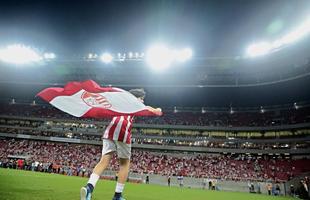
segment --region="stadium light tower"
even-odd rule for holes
[[[5,48],[0,50],[0,60],[3,60],[1,61],[19,65],[24,64],[41,61],[43,59],[42,58],[36,51],[29,47],[25,46],[21,44],[15,44],[13,45],[8,46]]]
[[[103,53],[100,58],[102,62],[107,63],[111,63],[113,60],[113,56],[109,53]]]
[[[162,70],[170,66],[174,59],[173,53],[170,49],[165,46],[161,44],[157,45],[152,46],[147,52],[146,55],[146,62],[153,68],[157,70]]]

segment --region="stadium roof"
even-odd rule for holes
[[[148,93],[147,103],[169,106],[227,106],[231,105],[242,106],[255,106],[291,103],[310,100],[308,89],[310,70],[310,36],[301,41],[271,55],[253,59],[245,59],[241,58],[249,44],[262,40],[275,40],[285,34],[309,16],[310,4],[308,0],[293,1],[289,0],[263,0],[259,1],[225,0],[210,1],[204,0],[146,1],[62,1],[58,0],[48,1],[31,0],[25,1],[11,0],[0,4],[0,46],[15,43],[22,43],[36,47],[41,50],[55,52],[57,60],[40,66],[11,66],[0,62],[0,89],[2,93],[2,99],[13,98],[19,99],[23,98],[32,99],[40,89],[51,86],[62,85],[68,81],[92,79],[102,84],[110,84],[126,88],[145,87]],[[139,61],[131,61],[106,65],[100,62],[89,62],[82,59],[91,52],[145,52],[149,45],[157,40],[175,48],[192,47],[194,54],[191,61],[175,66],[165,72],[156,74]]]

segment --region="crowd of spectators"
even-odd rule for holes
[[[79,133],[75,133],[63,131],[52,131],[48,130],[28,129],[24,129],[8,127],[0,127],[0,132],[5,133],[18,134],[31,135],[36,136],[55,137],[60,137],[64,138],[77,139],[97,141],[101,141],[102,137],[101,135],[92,135]]]
[[[191,140],[188,138],[179,139],[167,138],[151,138],[145,137],[143,138],[133,135],[132,140],[132,144],[160,145],[171,146],[199,147],[217,148],[236,149],[258,149],[262,150],[273,149],[292,149],[309,148],[309,144],[304,142],[281,143],[277,142],[273,143],[255,143],[243,142],[221,141],[209,141],[205,139],[195,139],[191,138]],[[22,128],[18,127],[17,128],[11,127],[0,127],[0,132],[4,133],[17,134],[31,135],[35,136],[54,137],[58,137],[65,138],[86,140],[93,141],[101,141],[102,137],[102,134],[87,134],[79,132],[56,131],[35,129],[31,128],[23,127]]]
[[[142,174],[145,173],[151,174],[185,176],[191,177],[210,178],[228,180],[259,180],[264,181],[268,180],[277,181],[285,181],[304,172],[310,171],[310,160],[304,159],[294,160],[290,159],[266,157],[254,157],[243,155],[233,156],[197,154],[163,153],[152,151],[133,150],[131,172]],[[0,139],[0,166],[5,167],[16,168],[73,175],[88,176],[95,165],[101,157],[101,147],[92,145],[80,144],[59,143],[43,141],[23,140],[8,140]],[[118,170],[118,165],[117,158],[114,156],[109,167],[110,170]],[[17,159],[25,161],[18,163]]]
[[[203,113],[199,112],[182,112],[164,111],[164,115],[160,117],[137,117],[134,122],[141,124],[153,124],[176,125],[210,126],[221,127],[237,127],[244,126],[248,127],[263,126],[269,126],[293,124],[310,122],[310,107],[299,108],[297,109],[292,107],[292,108],[284,110],[258,112],[238,112],[230,113],[229,111],[225,112],[207,112]],[[62,112],[55,108],[49,105],[33,105],[7,104],[0,104],[0,113],[5,115],[20,116],[38,117],[64,119],[71,119],[79,121],[94,121],[94,119],[79,119]],[[100,119],[100,121],[110,122],[109,118],[105,119]]]

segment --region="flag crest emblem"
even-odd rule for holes
[[[112,107],[112,106],[108,100],[103,96],[97,93],[93,93],[86,91],[81,95],[82,100],[88,105],[92,107],[99,107],[107,109]]]

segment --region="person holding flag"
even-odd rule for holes
[[[143,105],[146,92],[142,89],[133,89],[128,92],[119,88],[109,87],[100,87],[95,81],[90,80],[83,82],[70,82],[63,88],[48,88],[42,91],[37,95],[54,106],[63,111],[76,117],[86,117],[99,118],[113,116],[113,117],[103,134],[103,139],[102,156],[100,160],[93,170],[86,185],[81,188],[80,193],[80,200],[90,200],[93,192],[100,176],[109,164],[113,153],[116,152],[120,162],[120,167],[114,196],[112,200],[125,200],[122,196],[123,189],[128,176],[130,164],[131,150],[131,132],[133,121],[135,116],[161,116],[163,111],[159,108],[155,108]]]
[[[124,187],[129,171],[131,152],[131,130],[134,116],[128,115],[126,116],[120,116],[114,117],[110,123],[107,127],[103,135],[103,142],[102,155],[101,159],[94,169],[88,181],[87,185],[81,188],[81,200],[90,200],[93,191],[100,176],[109,164],[112,157],[113,152],[116,152],[120,162],[120,168],[118,174],[118,178],[113,199],[114,200],[124,200],[122,194]],[[132,94],[136,97],[143,103],[145,96],[144,90],[140,89],[134,89],[129,91]],[[149,106],[148,109],[158,115],[161,115],[161,109],[159,108],[155,109]]]

